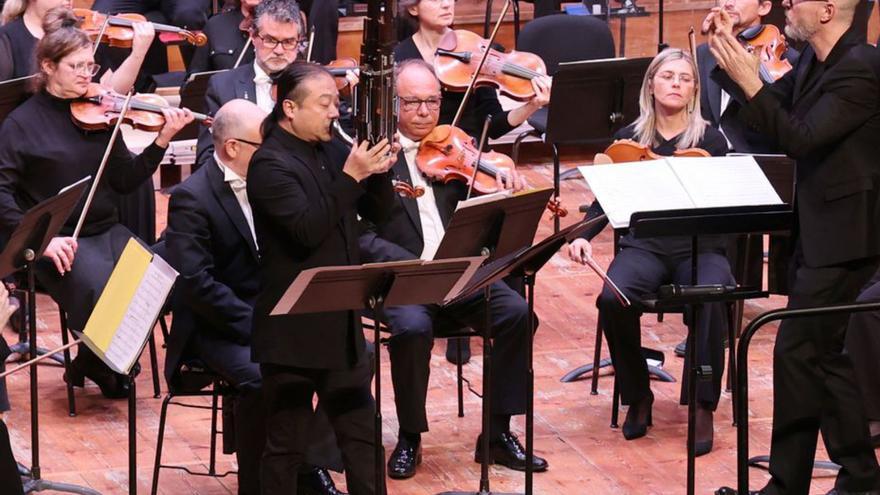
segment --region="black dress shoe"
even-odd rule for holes
[[[64,373],[63,377],[64,381],[76,387],[84,387],[84,378],[88,378],[98,385],[104,397],[111,399],[118,399],[127,398],[129,394],[129,385],[127,376],[118,374],[109,369],[96,357],[90,359],[83,355],[78,355],[70,364],[69,369]]]
[[[446,357],[447,361],[453,364],[458,364],[457,348],[459,344],[461,347],[461,364],[467,364],[471,358],[470,341],[469,337],[461,337],[457,338],[447,339],[446,350]]]
[[[715,491],[715,495],[739,495],[736,489],[728,487],[723,487]],[[752,491],[754,490],[749,490],[748,495],[765,495],[764,489],[760,490]]]
[[[685,357],[686,353],[686,348],[687,340],[685,337],[680,343],[675,346],[674,350],[674,354],[678,357]]]
[[[344,492],[342,492],[337,489],[334,482],[327,469],[321,468],[315,468],[310,471],[305,473],[300,473],[298,477],[298,484],[297,488],[299,494],[308,495],[348,495]]]
[[[510,432],[501,433],[501,439],[490,441],[489,455],[488,464],[499,464],[517,471],[525,471],[526,467],[526,455],[524,446],[520,443],[516,435]],[[546,460],[533,454],[533,472],[542,472],[547,470],[549,465]],[[482,463],[481,435],[477,440],[475,452],[475,462]]]
[[[388,476],[393,479],[407,479],[415,476],[416,468],[422,461],[422,453],[420,444],[413,446],[403,442],[399,442],[393,451],[388,462]]]
[[[713,410],[699,406],[696,408],[696,426],[695,456],[699,457],[712,451],[713,445],[714,430],[713,423]]]
[[[638,403],[630,405],[622,428],[623,437],[627,440],[631,440],[645,436],[647,432],[648,427],[652,425],[652,407],[654,399],[653,393],[650,393]]]

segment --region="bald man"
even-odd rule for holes
[[[267,114],[252,102],[234,98],[217,110],[212,126],[214,153],[193,175],[173,190],[169,203],[166,242],[169,261],[180,273],[174,298],[173,319],[165,367],[166,380],[173,385],[182,363],[197,358],[210,370],[220,375],[237,390],[234,409],[236,450],[239,466],[239,494],[260,494],[259,466],[265,442],[265,414],[262,402],[262,382],[259,366],[251,361],[251,327],[253,308],[259,289],[259,246],[254,233],[253,217],[246,190],[246,180],[250,159],[261,143],[260,125]],[[304,493],[339,494],[327,471],[312,466],[341,468],[341,460],[326,417],[322,415],[316,422],[308,456],[310,467],[301,474],[299,483]]]
[[[757,58],[746,52],[732,34],[733,21],[725,10],[715,10],[709,46],[719,65],[742,90],[747,101],[738,115],[748,126],[773,138],[797,163],[795,249],[789,275],[791,286],[788,308],[796,308],[851,303],[880,265],[880,140],[880,66],[876,49],[862,42],[852,23],[858,0],[785,0],[787,37],[809,43],[792,71],[771,85],[765,85],[758,76]],[[842,466],[835,484],[835,493],[880,494],[880,469],[870,442],[865,416],[850,357],[843,352],[847,314],[786,320],[779,327],[774,352],[774,409],[770,467],[772,477],[762,494],[808,494],[819,431],[832,460]]]

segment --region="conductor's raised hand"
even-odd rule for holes
[[[760,62],[758,53],[749,53],[739,42],[732,33],[731,29],[727,26],[731,24],[729,13],[721,9],[715,17],[714,21],[715,29],[709,40],[709,48],[721,69],[725,71],[728,75],[743,91],[747,99],[751,99],[762,88],[763,84],[759,75]]]

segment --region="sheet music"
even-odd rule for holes
[[[648,161],[603,165],[580,166],[579,170],[603,208],[613,228],[628,228],[631,215],[636,212],[694,208],[694,204],[671,168],[665,160],[652,160]]]
[[[462,209],[479,205],[491,202],[509,197],[513,194],[511,190],[505,189],[497,192],[473,197],[469,199],[457,202],[456,211]]]
[[[725,157],[704,157],[698,158],[672,157],[667,159],[670,166],[693,201],[694,205],[699,208],[737,206],[749,206],[782,204],[782,201],[754,158],[750,156],[727,156]]]
[[[177,272],[160,257],[154,255],[142,278],[121,322],[117,328],[105,353],[105,360],[118,372],[127,374],[141,352],[158,317],[177,276]]]

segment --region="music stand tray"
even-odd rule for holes
[[[222,69],[220,70],[210,71],[194,73],[190,74],[180,90],[180,107],[189,109],[194,112],[201,113],[205,113],[205,98],[210,78],[215,74],[225,71],[229,69]],[[175,136],[175,140],[196,139],[198,138],[201,123],[194,121],[187,125]]]
[[[0,82],[0,123],[19,105],[31,95],[30,86],[35,77],[34,75]]]

